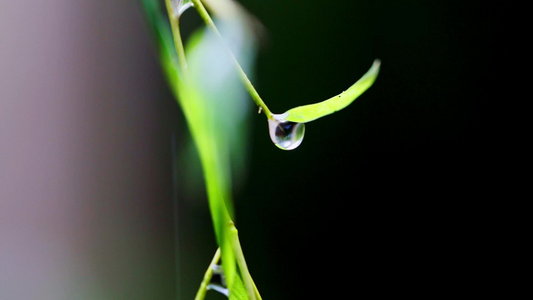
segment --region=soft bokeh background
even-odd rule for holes
[[[382,59],[381,73],[373,87],[346,110],[307,125],[304,142],[296,151],[284,152],[271,145],[264,116],[253,117],[247,180],[236,194],[237,223],[249,268],[264,299],[307,299],[321,293],[330,293],[328,299],[347,298],[369,293],[417,293],[422,285],[437,291],[451,291],[468,285],[485,269],[483,251],[479,244],[492,230],[484,225],[486,204],[478,193],[493,166],[486,162],[490,133],[482,122],[487,111],[486,99],[500,92],[494,82],[500,66],[498,4],[476,1],[272,1],[246,0],[239,1],[261,20],[268,32],[259,53],[254,84],[271,109],[278,113],[295,106],[323,100],[347,88],[369,68],[374,58]],[[191,299],[216,248],[204,195],[187,193],[186,183],[193,175],[180,171],[180,159],[175,153],[187,138],[183,119],[163,80],[137,3],[130,1],[80,1],[52,0],[44,2],[8,1],[0,2],[0,299]],[[184,32],[200,22],[192,10],[184,15]]]

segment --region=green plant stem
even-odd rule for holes
[[[261,98],[249,79],[237,60],[228,48],[228,51],[235,64],[242,82],[249,93],[253,100],[269,119],[273,119],[272,113]],[[221,40],[223,39],[206,9],[200,0],[193,0],[191,1],[202,19],[203,19],[206,25],[210,28],[218,35]]]
[[[211,280],[213,273],[213,266],[217,264],[220,259],[221,255],[221,251],[219,247],[214,256],[205,273],[202,281],[198,291],[194,299],[197,300],[202,300],[206,297],[207,287],[208,285]]]
[[[241,272],[242,279],[246,289],[248,296],[250,300],[260,300],[262,299],[249,272],[244,256],[238,235],[238,231],[235,226],[231,223],[232,245],[237,263]]]
[[[181,37],[179,26],[179,17],[177,13],[174,9],[172,5],[171,0],[165,0],[165,2],[170,22],[171,28],[173,34],[176,51],[178,56],[179,64],[181,68],[181,72],[185,81],[187,81],[189,76],[188,73],[188,69],[183,43]]]

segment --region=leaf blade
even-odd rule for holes
[[[369,88],[372,86],[379,73],[381,63],[380,59],[376,59],[369,70],[355,83],[346,90],[340,94],[318,103],[296,107],[289,110],[283,114],[284,119],[288,121],[302,123],[309,122],[333,113],[342,109],[349,105]]]

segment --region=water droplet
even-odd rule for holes
[[[286,150],[292,150],[298,147],[302,143],[305,131],[305,123],[300,123],[292,122],[284,120],[280,115],[273,115],[273,119],[268,119],[269,127],[269,132],[271,139],[276,146],[281,149]]]

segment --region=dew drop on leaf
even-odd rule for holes
[[[274,115],[274,119],[268,119],[270,137],[273,143],[279,148],[285,150],[292,150],[298,147],[302,143],[305,131],[305,124],[303,123],[289,122],[275,116]]]

